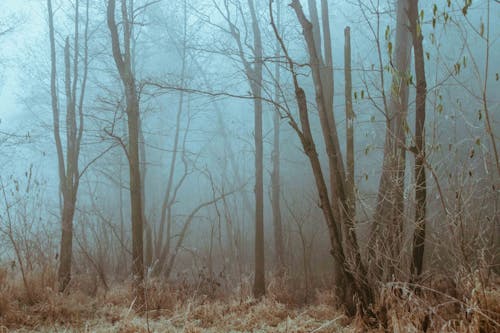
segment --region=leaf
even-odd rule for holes
[[[481,144],[481,139],[479,138],[477,138],[475,142],[476,145],[480,146]]]
[[[428,52],[426,52],[426,56],[427,60],[430,60],[430,53]]]
[[[438,104],[437,109],[438,113],[442,113],[443,111],[443,105],[442,104]]]
[[[390,33],[390,29],[389,25],[386,26],[385,35],[385,39],[388,40],[389,40]]]
[[[388,52],[391,56],[392,52],[393,47],[392,42],[389,41],[388,44]]]
[[[431,41],[432,45],[435,45],[436,41],[436,38],[434,33],[431,33],[430,36]]]
[[[482,120],[482,111],[480,110],[478,110],[478,119],[481,120]]]
[[[420,12],[420,20],[423,21],[424,19],[424,12],[423,8]]]
[[[361,99],[365,99],[364,98],[365,93],[364,90],[361,90]]]
[[[436,3],[435,5],[434,3],[433,8],[433,15],[436,16],[438,8]]]
[[[375,116],[372,115],[370,119],[370,120],[372,123],[375,122],[376,119]]]
[[[499,81],[500,79],[500,74],[498,73],[496,73],[496,81]]]

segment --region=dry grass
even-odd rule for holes
[[[316,297],[308,304],[301,304],[299,298],[283,279],[270,282],[268,296],[259,302],[248,294],[249,286],[241,286],[239,290],[231,293],[213,292],[207,293],[202,286],[190,286],[186,284],[166,284],[160,281],[149,281],[147,287],[148,311],[140,315],[134,313],[131,306],[133,301],[128,283],[114,284],[108,292],[97,290],[88,277],[76,277],[67,295],[54,291],[54,276],[47,272],[29,276],[31,289],[28,293],[17,276],[6,269],[0,269],[0,332],[51,332],[55,331],[74,332],[276,332],[357,332],[367,331],[421,332],[425,325],[429,332],[492,332],[499,329],[500,313],[500,292],[498,278],[489,276],[487,280],[478,271],[472,276],[458,275],[454,281],[438,276],[430,279],[417,290],[412,285],[395,283],[386,285],[380,293],[374,311],[382,317],[368,329],[363,318],[348,318],[335,306],[333,294],[329,290],[316,291]]]

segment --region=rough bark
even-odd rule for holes
[[[135,309],[141,310],[144,304],[144,288],[143,284],[144,276],[143,253],[143,232],[141,183],[139,149],[139,104],[134,77],[131,65],[131,54],[130,50],[131,36],[131,30],[127,5],[125,0],[121,0],[121,9],[123,24],[123,55],[121,48],[117,25],[115,19],[115,14],[116,0],[108,0],[107,13],[107,22],[111,35],[113,58],[125,91],[128,134],[128,145],[127,154],[129,165],[130,199],[131,211],[132,239],[132,265],[134,286],[134,290],[136,298],[134,305]]]
[[[424,252],[425,247],[426,221],[426,207],[427,189],[425,167],[425,160],[426,156],[425,149],[425,128],[427,87],[425,71],[425,64],[423,46],[423,37],[421,29],[421,24],[418,13],[418,0],[411,0],[410,2],[408,14],[413,43],[414,55],[414,62],[416,78],[416,97],[415,128],[415,144],[414,148],[415,160],[415,198],[416,202],[415,213],[415,229],[413,239],[413,247],[411,267],[412,278],[416,279],[422,273]]]

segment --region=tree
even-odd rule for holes
[[[345,96],[346,106],[345,110],[346,120],[346,186],[347,198],[349,206],[349,210],[354,215],[356,211],[355,178],[354,140],[354,122],[355,116],[352,103],[352,81],[351,58],[351,46],[350,27],[346,27],[344,31],[345,39],[344,53],[345,81]]]
[[[416,77],[415,130],[415,145],[413,151],[415,155],[415,170],[414,174],[415,180],[415,196],[416,200],[415,217],[415,229],[413,239],[413,249],[411,267],[411,273],[414,278],[419,276],[422,272],[423,264],[424,246],[426,230],[426,211],[427,189],[425,167],[425,127],[427,87],[425,69],[425,64],[423,46],[423,38],[420,17],[418,13],[418,0],[411,0],[408,10],[409,26],[412,37],[414,53],[414,64]]]
[[[280,110],[276,106],[273,115],[273,142],[272,161],[271,184],[271,199],[273,218],[274,237],[276,262],[278,266],[278,273],[283,274],[285,267],[285,259],[282,222],[280,203],[281,198],[280,165]],[[275,100],[279,105],[280,99],[280,64],[279,60],[280,56],[280,46],[278,41],[276,41],[275,54]],[[280,1],[277,1],[277,28],[279,29],[280,25],[281,9]]]
[[[125,95],[128,133],[128,144],[126,152],[129,165],[130,196],[131,208],[132,242],[132,260],[133,282],[136,300],[135,305],[136,309],[141,309],[144,304],[144,289],[143,282],[144,278],[143,251],[143,219],[139,149],[139,120],[140,116],[139,101],[134,73],[132,69],[131,46],[131,35],[132,25],[131,18],[135,10],[128,5],[126,0],[121,0],[121,13],[123,36],[122,35],[123,48],[121,45],[118,27],[115,18],[115,14],[116,0],[108,0],[107,7],[107,23],[111,36],[112,52],[114,61],[122,83]]]
[[[66,119],[64,126],[66,133],[65,153],[63,147],[61,136],[60,107],[57,86],[57,67],[55,33],[52,6],[52,0],[47,0],[47,4],[49,23],[49,30],[51,62],[51,94],[53,121],[53,130],[58,160],[58,168],[60,191],[62,197],[61,218],[62,231],[61,236],[58,276],[60,292],[65,290],[71,278],[71,272],[73,233],[73,220],[75,212],[79,183],[82,175],[79,169],[79,161],[80,149],[84,126],[83,109],[88,70],[88,46],[89,0],[86,1],[86,14],[83,51],[83,64],[80,59],[79,30],[79,0],[76,0],[75,7],[74,38],[73,42],[74,54],[70,55],[70,37],[66,37],[64,50]],[[83,69],[83,75],[80,82],[79,71],[81,65]]]
[[[404,220],[404,186],[406,155],[406,143],[407,115],[409,88],[409,75],[411,44],[411,37],[408,27],[408,0],[397,0],[396,39],[394,49],[390,41],[388,47],[391,59],[392,83],[390,101],[385,111],[386,123],[386,128],[383,163],[378,192],[377,203],[373,220],[373,225],[369,243],[370,265],[371,277],[376,280],[386,281],[392,279],[395,273],[399,273],[400,255],[402,244]]]
[[[361,258],[353,223],[353,216],[348,210],[348,206],[345,190],[345,175],[333,113],[328,114],[326,110],[334,108],[326,105],[331,101],[325,98],[321,67],[322,63],[318,54],[314,36],[314,24],[307,19],[303,11],[300,1],[294,0],[290,5],[293,9],[303,30],[304,38],[306,42],[309,56],[309,64],[312,70],[316,102],[322,130],[323,141],[329,161],[330,182],[332,195],[331,201],[310,124],[307,99],[304,89],[300,86],[295,63],[289,54],[286,46],[276,27],[273,16],[271,0],[269,6],[271,22],[275,35],[279,42],[292,77],[300,124],[295,119],[289,110],[284,110],[291,126],[299,137],[304,151],[310,162],[318,193],[320,206],[329,232],[330,243],[332,247],[331,253],[338,268],[337,287],[337,295],[341,303],[345,305],[349,313],[356,313],[356,305],[354,299],[358,297],[364,310],[368,310],[373,300],[373,291],[366,278],[366,270]],[[328,18],[327,3],[323,1],[323,16]],[[327,88],[332,91],[333,86],[328,86],[329,82],[327,78]],[[325,38],[329,40],[329,32],[325,33]],[[328,47],[325,53],[329,55]]]
[[[253,47],[248,47],[254,59],[248,59],[244,47],[246,42],[241,35],[239,29],[231,19],[231,12],[227,1],[224,2],[224,12],[216,5],[229,27],[229,32],[237,45],[238,56],[243,65],[245,74],[250,87],[253,98],[254,112],[254,133],[255,155],[255,186],[254,190],[255,198],[255,270],[253,291],[254,297],[262,297],[265,293],[265,269],[264,246],[264,214],[263,210],[264,206],[263,169],[263,124],[262,119],[263,105],[262,94],[263,72],[263,53],[261,33],[254,2],[253,0],[248,0],[247,2],[251,18],[251,24],[253,40]],[[241,13],[241,7],[237,10]]]

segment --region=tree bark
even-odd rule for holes
[[[425,160],[426,156],[425,149],[425,128],[427,87],[425,69],[425,64],[423,46],[423,37],[421,29],[421,24],[418,13],[418,0],[411,0],[408,14],[413,43],[414,53],[414,62],[416,78],[416,101],[415,124],[415,147],[414,151],[415,155],[415,198],[416,202],[415,213],[415,229],[413,239],[413,247],[411,267],[412,278],[415,279],[419,277],[422,272],[423,266],[424,247],[426,231],[426,201],[427,197],[425,165]]]

